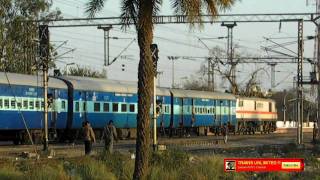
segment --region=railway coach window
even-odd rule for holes
[[[22,105],[21,100],[18,100],[17,104],[17,108],[20,109],[22,108]]]
[[[14,109],[16,108],[16,101],[12,99],[11,102],[11,108]]]
[[[3,101],[4,100],[0,99],[0,109],[4,108],[3,107]]]
[[[81,107],[83,107],[83,111],[86,112],[87,107],[87,103],[85,102],[83,102],[83,106]]]
[[[243,107],[243,101],[241,99],[238,104],[239,107]]]
[[[169,114],[170,112],[170,107],[171,106],[167,105],[165,107],[165,113]]]
[[[94,103],[94,112],[100,112],[100,103]]]
[[[125,104],[121,104],[121,112],[127,112],[127,105]]]
[[[273,103],[269,102],[269,112],[272,112],[272,104]]]
[[[4,102],[4,108],[9,109],[9,99],[5,99]]]
[[[40,109],[40,102],[38,101],[35,102],[35,107],[36,109]]]
[[[129,107],[129,112],[135,112],[135,105],[134,104],[130,104]]]
[[[258,109],[263,108],[263,103],[259,102],[258,101],[257,106]]]
[[[80,108],[79,106],[79,102],[75,102],[75,112],[79,112]]]
[[[103,106],[103,111],[105,112],[109,112],[110,111],[109,108],[109,103],[104,103]]]
[[[29,101],[29,109],[33,110],[34,108],[34,101]]]
[[[118,103],[113,103],[112,106],[112,111],[114,112],[118,112],[118,105],[119,107]]]
[[[23,107],[24,109],[28,109],[28,102],[29,101],[25,100],[23,102]]]
[[[66,106],[66,102],[65,101],[61,101],[61,109],[65,110]]]

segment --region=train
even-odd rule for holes
[[[133,82],[73,76],[49,76],[48,81],[48,93],[49,101],[48,116],[49,140],[67,141],[78,138],[84,121],[89,121],[97,136],[101,138],[104,127],[112,119],[119,135],[126,138],[135,137],[137,124],[136,118],[137,114],[137,83]],[[207,135],[211,133],[220,134],[222,126],[228,125],[231,132],[238,133],[270,132],[274,131],[277,118],[277,112],[274,100],[265,98],[251,98],[238,96],[228,93],[188,90],[156,87],[157,123],[158,130],[171,136],[182,135],[192,132],[198,135]],[[42,76],[0,72],[0,140],[12,141],[16,144],[22,144],[27,142],[30,136],[36,142],[41,142],[44,124],[43,117],[44,103],[43,99]],[[152,115],[152,109],[149,114]]]

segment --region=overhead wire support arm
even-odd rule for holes
[[[108,66],[114,63],[122,54],[124,52],[132,45],[130,44],[134,44],[132,43],[137,39],[133,39],[119,54],[119,55],[114,58],[110,63],[108,62],[107,66],[108,64]]]
[[[202,15],[200,19],[201,19],[201,23],[218,23],[227,22],[246,23],[250,23],[257,22],[255,23],[266,22],[279,22],[285,20],[290,20],[295,21],[298,19],[302,19],[306,22],[312,22],[318,18],[319,14],[315,13],[282,13],[278,14],[221,14],[214,17],[210,15]],[[99,18],[80,18],[60,19],[42,20],[36,21],[40,23],[43,22],[49,22],[49,27],[70,27],[93,26],[99,26],[112,25],[116,26],[123,25],[121,21],[121,17],[101,17]],[[165,15],[161,16],[154,16],[153,19],[154,24],[182,24],[189,23],[187,16],[183,15]],[[135,23],[132,21],[128,23],[132,25]]]

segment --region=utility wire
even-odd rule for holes
[[[32,146],[34,146],[34,143],[30,132],[26,121],[24,116],[21,110],[21,109],[22,108],[17,105],[18,111],[21,118],[23,122],[25,128],[27,132],[30,142],[31,142]],[[15,100],[16,104],[18,102],[15,94],[13,91],[13,89],[8,76],[6,69],[4,71],[6,78],[7,81],[10,89],[10,91]],[[34,147],[35,153],[37,153],[36,147],[35,149]],[[22,103],[24,102],[21,102],[21,107],[23,104]]]

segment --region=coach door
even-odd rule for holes
[[[122,102],[120,106],[120,108],[121,116],[119,116],[121,120],[119,121],[122,122],[120,126],[124,127],[129,128],[129,113],[128,115],[129,110],[127,110],[131,107],[128,108],[127,101],[128,103],[128,98],[129,98],[127,94],[124,94],[122,98],[123,98]]]
[[[179,127],[183,127],[184,123],[184,113],[183,115],[184,111],[184,99],[183,98],[179,98],[179,104],[178,102],[179,108],[178,110],[179,114]]]
[[[228,102],[228,122],[231,123],[232,119],[232,113],[231,115],[232,111],[232,101],[230,100],[226,101]]]
[[[196,122],[196,113],[194,104],[195,102],[194,103],[194,98],[192,98],[191,101],[191,126],[194,126]]]
[[[217,103],[218,101],[217,106],[217,112],[218,110],[217,114],[218,120],[217,125],[220,126],[222,125],[223,115],[223,100],[218,100]]]
[[[80,92],[79,93],[79,103],[75,106],[79,106],[77,108],[79,111],[79,117],[81,122],[84,122],[88,120],[87,113],[87,102],[88,96],[87,98],[87,93],[86,91],[82,91]]]
[[[57,122],[58,116],[58,112],[61,107],[61,102],[59,102],[57,101],[58,95],[58,90],[54,89],[52,89],[51,93],[48,93],[48,100],[50,103],[51,111],[48,112],[48,114],[50,125],[49,127],[52,128],[52,133],[55,133],[56,131]]]

